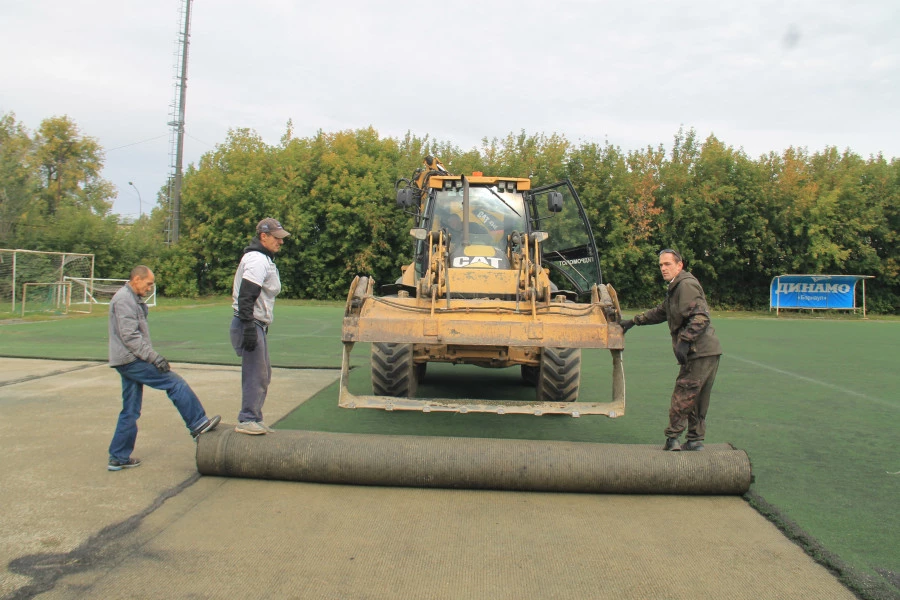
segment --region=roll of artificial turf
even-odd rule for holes
[[[218,430],[199,436],[196,453],[198,471],[203,475],[357,485],[584,493],[733,495],[747,492],[753,479],[748,454],[727,444],[709,444],[701,451],[665,452],[660,445],[640,445],[506,439],[376,435],[284,430],[265,435],[242,435],[223,423]]]

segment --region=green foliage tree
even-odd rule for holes
[[[485,173],[506,175],[532,178],[536,185],[553,183],[566,177],[565,170],[570,144],[566,138],[557,134],[547,135],[527,135],[524,130],[517,135],[510,134],[502,140],[484,138],[482,142],[481,157],[477,169]]]
[[[413,217],[394,207],[394,182],[412,174],[426,154],[437,155],[450,171],[532,176],[534,186],[569,177],[579,192],[599,245],[602,271],[628,304],[645,305],[657,302],[662,295],[655,255],[664,247],[678,247],[705,285],[712,304],[727,307],[765,307],[770,278],[785,272],[820,272],[874,274],[881,278],[873,301],[884,310],[897,310],[897,164],[880,158],[865,161],[849,152],[841,154],[832,149],[812,155],[793,149],[754,160],[711,135],[701,143],[693,130],[678,130],[670,153],[661,146],[626,152],[609,144],[582,143],[574,146],[562,136],[516,134],[482,141],[481,148],[463,151],[451,144],[407,134],[399,140],[381,138],[373,128],[294,138],[290,122],[279,146],[267,146],[254,132],[238,130],[185,177],[183,212],[186,229],[180,251],[168,254],[179,266],[174,272],[196,280],[196,293],[228,293],[234,267],[259,218],[276,215],[294,235],[279,258],[286,294],[299,297],[342,298],[354,274],[369,274],[382,283],[396,279],[412,248],[407,233]]]
[[[687,259],[691,269],[703,282],[707,292],[721,305],[741,308],[754,305],[753,295],[767,286],[771,275],[766,268],[765,258],[774,246],[774,235],[767,226],[767,200],[762,186],[764,177],[755,164],[741,151],[737,151],[710,135],[695,152],[693,131],[685,137],[685,152],[678,154],[679,162],[674,164],[673,176],[680,191],[671,207],[668,234]]]
[[[302,281],[304,295],[333,297],[343,295],[352,277],[358,274],[371,274],[380,282],[393,281],[396,277],[398,251],[402,252],[409,237],[403,236],[401,226],[407,224],[407,218],[393,209],[394,183],[401,174],[398,170],[399,148],[394,140],[380,138],[372,128],[327,135],[320,133],[309,147],[309,161],[318,174],[297,204],[298,212],[308,219],[314,243],[301,243],[302,268],[297,270],[297,278]]]
[[[230,288],[234,268],[243,248],[249,240],[257,222],[266,216],[276,216],[273,211],[281,192],[276,179],[275,154],[255,132],[244,129],[230,131],[225,142],[214,151],[203,156],[198,167],[188,169],[184,177],[181,208],[182,230],[178,252],[165,254],[169,260],[176,258],[179,265],[177,272],[194,280],[199,294],[221,293]],[[190,259],[181,260],[180,255],[194,258],[190,270],[186,271]],[[286,228],[290,228],[284,217],[279,215]]]
[[[124,277],[134,264],[145,263],[156,269],[161,292],[170,295],[229,294],[234,270],[260,219],[273,215],[293,234],[278,259],[286,297],[343,299],[353,275],[370,274],[378,283],[394,282],[413,250],[408,233],[414,216],[395,207],[395,182],[414,173],[426,155],[438,156],[450,172],[530,176],[535,187],[569,177],[582,200],[599,247],[602,272],[628,306],[647,306],[663,296],[655,257],[661,248],[677,247],[703,282],[713,306],[765,308],[770,278],[781,273],[844,273],[876,275],[868,286],[868,306],[881,312],[900,312],[900,161],[877,156],[868,159],[830,147],[816,153],[794,148],[753,159],[711,135],[701,142],[693,129],[679,130],[668,153],[662,145],[626,152],[608,143],[572,143],[560,135],[512,133],[503,138],[483,139],[479,148],[463,150],[451,143],[407,133],[399,139],[383,138],[372,127],[296,138],[290,121],[278,145],[270,145],[249,129],[230,130],[224,142],[187,169],[182,190],[182,231],[179,245],[164,248],[167,208],[164,189],[149,217],[121,224],[110,210],[115,188],[101,177],[104,151],[66,116],[44,120],[33,137],[12,113],[0,115],[0,245],[96,254],[97,276]]]
[[[393,209],[395,180],[412,172],[411,152],[431,151],[430,142],[408,136],[401,142],[380,138],[374,129],[317,134],[313,139],[293,138],[290,123],[279,147],[267,146],[255,132],[240,130],[230,132],[227,142],[202,158],[199,167],[186,173],[182,199],[182,216],[186,234],[182,236],[181,253],[197,258],[192,270],[199,293],[225,293],[231,290],[234,270],[260,219],[273,215],[293,234],[278,259],[286,296],[325,298],[341,297],[353,276],[362,272],[375,276],[377,281],[394,281],[406,252],[395,250],[407,247],[409,218]]]
[[[15,245],[17,227],[37,189],[39,184],[34,172],[29,167],[29,159],[32,148],[32,142],[24,125],[16,121],[14,113],[0,114],[0,247],[7,247]]]
[[[165,215],[163,211],[157,211],[157,214],[140,218],[133,222],[124,224],[120,222],[117,226],[117,237],[113,247],[116,255],[116,259],[105,272],[107,277],[114,278],[127,278],[134,265],[143,264],[155,269],[159,263],[160,257],[166,248],[165,243],[164,227]]]
[[[103,166],[103,152],[96,140],[81,134],[76,124],[67,117],[54,117],[44,120],[32,138],[22,123],[17,123],[13,114],[0,115],[0,240],[3,246],[47,251],[95,253],[95,277],[125,277],[135,263],[152,263],[162,247],[160,237],[143,224],[124,226],[111,211],[115,187],[100,176]]]
[[[61,206],[70,205],[88,209],[97,214],[104,214],[111,209],[110,199],[115,195],[112,185],[99,177],[103,164],[103,153],[96,139],[81,134],[77,126],[66,116],[44,119],[36,132],[33,158],[41,174],[41,197],[43,204],[39,210],[52,217]]]
[[[868,159],[861,181],[864,196],[871,205],[870,211],[871,219],[865,235],[860,235],[860,241],[871,249],[872,254],[867,253],[866,264],[853,265],[858,273],[871,274],[877,277],[869,283],[870,306],[877,312],[900,312],[900,228],[900,159],[895,159],[889,163],[881,155]]]

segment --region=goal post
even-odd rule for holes
[[[23,284],[21,303],[21,313],[24,318],[26,312],[50,312],[58,314],[67,314],[71,299],[72,284],[68,282],[28,282]]]
[[[21,302],[24,283],[64,283],[67,276],[93,279],[95,260],[94,254],[66,252],[53,252],[19,249],[0,249],[0,302],[10,302],[10,313],[17,313],[17,305]]]
[[[56,252],[0,248],[0,307],[6,302],[10,303],[9,313],[37,310],[39,304],[55,305],[61,298],[65,305],[65,314],[69,311],[91,313],[94,305],[108,305],[114,294],[129,280],[94,277],[95,255],[86,253]],[[148,306],[156,306],[156,287],[154,283],[145,301]],[[39,302],[40,294],[50,294],[54,284],[62,286],[52,292],[53,297]],[[25,307],[27,289],[29,307]],[[0,308],[0,312],[5,312],[6,308]]]
[[[91,313],[94,305],[108,305],[113,297],[129,280],[125,279],[99,278],[84,278],[67,276],[64,280],[72,285],[71,302],[71,310],[76,312]],[[156,287],[155,282],[144,301],[148,306],[156,306]]]

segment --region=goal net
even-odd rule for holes
[[[93,305],[108,305],[115,294],[127,283],[128,279],[90,278],[83,278],[67,276],[64,280],[72,285],[71,302],[71,310],[78,312],[91,312]],[[148,306],[156,306],[156,285],[154,284],[144,300]]]
[[[48,252],[17,249],[0,249],[0,312],[7,310],[4,306],[8,306],[11,313],[16,313],[23,298],[24,285],[28,283],[42,284],[65,283],[67,277],[74,277],[92,279],[94,274],[94,254]]]
[[[21,311],[23,318],[28,313],[43,313],[66,314],[70,303],[72,285],[68,282],[30,282],[22,284]]]

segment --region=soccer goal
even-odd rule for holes
[[[21,313],[23,317],[28,313],[44,313],[67,314],[70,302],[72,286],[70,282],[29,282],[23,284],[21,303]]]
[[[0,302],[10,302],[10,312],[16,313],[23,296],[25,283],[34,283],[46,286],[52,283],[65,283],[67,276],[92,279],[94,274],[94,254],[34,251],[19,249],[0,249]]]
[[[68,277],[64,280],[72,285],[71,302],[71,309],[75,312],[91,313],[94,305],[108,305],[113,297],[128,281],[127,279],[95,278]],[[145,297],[145,303],[149,306],[156,306],[156,284],[151,287],[149,295]]]

